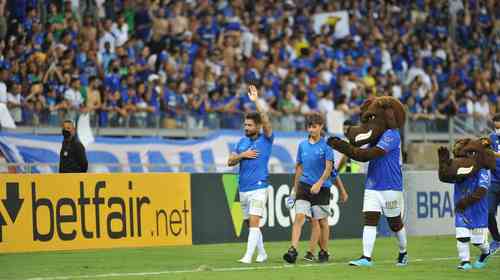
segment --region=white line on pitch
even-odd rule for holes
[[[336,263],[316,264],[303,264],[295,265],[287,264],[281,265],[237,267],[215,268],[205,267],[201,266],[197,269],[187,270],[170,270],[151,272],[142,272],[120,273],[112,273],[89,275],[56,276],[52,277],[41,277],[29,278],[25,280],[59,280],[82,279],[109,278],[140,276],[150,276],[172,274],[194,273],[199,272],[220,272],[245,271],[279,269],[299,268],[310,267],[316,267],[340,265],[346,265],[346,263]],[[421,259],[423,258],[410,259],[410,263],[415,262],[444,261],[459,259],[456,257],[442,257],[438,258]],[[380,261],[374,263],[376,264],[391,264],[396,262],[393,260],[387,260],[385,261]],[[491,256],[494,258],[498,258],[500,256]]]

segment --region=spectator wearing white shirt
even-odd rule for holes
[[[16,83],[11,86],[11,90],[9,91],[12,91],[7,94],[7,106],[9,110],[9,112],[13,119],[16,124],[18,124],[22,122],[23,121],[22,116],[22,105],[23,99],[21,94],[22,90],[22,88],[21,84]]]
[[[487,127],[487,121],[490,117],[490,105],[488,101],[488,95],[484,94],[480,96],[480,97],[474,104],[474,109],[475,125],[478,132],[482,133],[486,131]]]
[[[357,90],[358,89],[358,85],[354,82],[350,80],[350,74],[349,72],[342,75],[340,77],[341,93],[347,97],[347,99],[350,99],[353,90]]]
[[[111,29],[112,25],[112,21],[109,19],[105,19],[104,22],[104,30],[103,34],[99,40],[99,52],[102,53],[105,51],[105,43],[108,42],[109,44],[111,53],[115,53],[115,48],[117,44],[117,40]]]
[[[2,69],[0,73],[0,103],[7,104],[7,86],[6,81],[10,80],[9,79],[9,73],[7,70],[3,69]]]
[[[67,104],[67,109],[68,107],[66,119],[67,118],[68,119],[75,120],[82,104],[83,103],[83,99],[80,92],[80,81],[78,77],[73,77],[71,82],[71,86],[64,93],[64,98]]]
[[[129,29],[128,25],[125,21],[123,14],[120,14],[117,19],[117,22],[112,24],[111,31],[111,32],[114,36],[116,39],[116,47],[120,47],[123,46],[128,39],[128,33]]]
[[[423,94],[419,97],[423,97],[427,92],[429,90],[432,88],[432,82],[430,77],[425,71],[424,72],[422,59],[418,58],[415,63],[409,70],[407,74],[406,79],[404,84],[407,85],[411,84],[417,77],[419,77],[421,82],[422,89],[420,90]]]
[[[387,50],[387,45],[383,42],[382,42],[380,47],[381,47],[382,58],[382,62],[381,73],[384,74],[389,73],[387,72],[392,71],[393,66],[392,65],[392,58],[390,53],[388,49]]]
[[[323,114],[323,117],[325,117],[334,110],[334,103],[332,99],[332,94],[327,91],[324,91],[320,93],[320,98],[318,102],[318,108],[319,112]]]

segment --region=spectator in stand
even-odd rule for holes
[[[99,82],[97,78],[98,77],[93,76],[91,77],[90,77],[88,82],[89,84],[87,89],[86,108],[86,112],[90,113],[90,118],[91,124],[95,125],[97,122],[98,110],[100,109],[101,105],[101,94],[99,90]]]
[[[475,126],[477,130],[478,131],[483,134],[487,132],[486,129],[487,129],[488,121],[491,117],[490,109],[490,105],[488,101],[488,97],[485,93],[478,98],[474,104],[474,112]]]
[[[22,111],[23,104],[22,89],[22,85],[15,82],[11,84],[11,88],[9,93],[7,95],[7,106],[11,115],[13,119],[16,124],[20,124],[23,120],[23,109]]]
[[[64,93],[64,99],[66,103],[66,110],[67,108],[65,119],[76,120],[81,108],[85,106],[80,90],[80,79],[76,76],[71,77],[71,82],[70,86]]]
[[[338,100],[339,96],[345,95],[347,105],[354,108],[371,95],[388,94],[420,106],[426,96],[438,112],[452,117],[460,110],[446,93],[454,90],[457,100],[482,100],[481,96],[486,95],[490,114],[498,112],[500,102],[497,98],[500,80],[499,17],[500,3],[496,1],[441,1],[371,1],[273,1],[153,1],[65,1],[0,1],[0,67],[10,81],[24,86],[42,82],[45,88],[42,93],[47,107],[40,112],[34,112],[40,122],[55,123],[54,112],[63,110],[64,104],[54,101],[70,88],[68,77],[79,75],[83,96],[93,76],[111,92],[103,95],[99,124],[107,124],[111,113],[119,124],[127,114],[121,103],[130,87],[136,89],[136,83],[146,83],[146,94],[137,97],[156,108],[153,114],[165,125],[171,117],[163,113],[164,89],[151,91],[147,80],[153,74],[176,83],[169,90],[180,96],[175,115],[175,127],[184,125],[183,115],[188,112],[197,116],[190,118],[190,126],[203,127],[209,124],[207,107],[210,100],[208,92],[217,91],[224,106],[218,110],[224,111],[221,126],[239,129],[242,114],[256,109],[238,92],[250,80],[264,87],[261,91],[274,120],[293,117],[300,121],[310,111],[323,110],[319,104],[324,91],[331,93],[331,100]],[[329,24],[322,25],[317,33],[314,24],[315,13],[345,10],[349,12],[349,29],[346,37],[339,37]],[[296,112],[284,114],[280,104],[290,104],[281,89],[290,82],[295,86],[291,100],[305,100]],[[21,116],[30,116],[31,106],[21,106]],[[353,111],[349,118],[353,121],[359,119],[359,114]],[[27,87],[20,96],[27,98],[31,92]],[[182,94],[178,89],[181,79],[184,84]],[[5,94],[0,83],[0,102]],[[127,80],[127,87],[122,87],[122,78]]]

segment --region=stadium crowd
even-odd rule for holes
[[[89,113],[93,125],[105,126],[240,128],[242,114],[255,109],[246,94],[248,82],[257,83],[261,97],[277,128],[284,130],[302,129],[305,115],[316,110],[326,114],[332,111],[340,113],[341,118],[356,121],[359,117],[359,106],[366,97],[373,95],[393,95],[408,106],[411,118],[418,121],[440,119],[458,115],[469,117],[480,130],[486,125],[479,120],[490,117],[500,107],[500,2],[493,0],[415,0],[388,1],[349,0],[344,1],[272,0],[191,0],[181,1],[113,0],[0,0],[0,104],[5,102],[16,124],[56,126],[64,119],[73,119],[82,113]],[[335,11],[348,11],[349,35],[340,39],[335,34],[335,18],[322,26],[319,33],[314,31],[313,20],[316,14]]]

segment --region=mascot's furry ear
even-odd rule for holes
[[[482,137],[478,140],[480,140],[481,144],[484,148],[490,148],[491,146],[491,140],[489,138],[485,137]]]
[[[463,147],[467,145],[471,140],[470,138],[457,139],[453,146],[452,151],[454,157],[464,157],[466,156],[464,152],[463,151]]]
[[[401,103],[397,100],[393,98],[389,97],[382,97],[377,100],[378,104],[377,104],[380,108],[384,109],[384,117],[387,124],[388,128],[393,129],[401,128],[404,126],[405,118],[405,113],[404,108]]]
[[[367,111],[368,107],[372,104],[375,99],[376,98],[370,97],[364,101],[360,108],[361,112],[363,112]]]
[[[480,160],[483,165],[487,168],[493,171],[496,167],[496,157],[494,152],[491,147],[491,140],[486,137],[482,137],[478,139],[480,143],[484,149],[483,153],[480,157]]]

